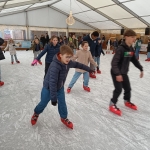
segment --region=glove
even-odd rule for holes
[[[31,64],[32,66],[37,65],[38,61],[36,58]]]
[[[57,101],[53,102],[52,100],[51,103],[54,107],[55,106],[57,105]]]
[[[94,73],[96,71],[91,69],[90,68],[89,73]]]

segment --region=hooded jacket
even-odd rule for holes
[[[129,65],[130,61],[141,71],[143,71],[143,67],[141,66],[139,62],[136,58],[134,52],[134,50],[132,46],[130,47],[127,45],[126,44],[124,41],[118,48],[116,51],[116,52],[112,60],[111,65],[111,72],[117,76],[118,75],[127,74],[129,69]]]
[[[60,62],[62,61],[58,60],[57,55],[55,55],[51,64],[49,68],[45,78],[43,84],[44,87],[50,90],[51,96],[51,100],[54,102],[58,101],[57,100],[57,91],[63,87],[65,83],[69,69],[72,68],[77,68],[82,69],[88,71],[90,71],[90,68],[87,66],[82,64],[75,61],[70,60],[70,61],[67,65]]]

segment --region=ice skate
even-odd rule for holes
[[[70,120],[66,118],[66,119],[61,118],[61,122],[68,127],[68,128],[73,129],[73,123],[69,121]]]

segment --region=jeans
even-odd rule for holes
[[[114,75],[111,71],[111,77],[112,75],[113,82],[115,89],[113,92],[113,98],[111,99],[111,103],[112,101],[115,105],[117,103],[118,99],[118,98],[120,95],[122,91],[122,87],[124,90],[124,100],[129,101],[130,101],[131,95],[131,91],[130,82],[128,76],[129,75],[124,74],[126,75],[122,75],[123,79],[123,81],[121,82],[116,81],[116,75]]]
[[[0,82],[1,80],[1,64],[0,66]]]
[[[77,80],[80,76],[82,73],[80,72],[75,72],[75,73],[68,87],[72,88],[74,84],[75,84]],[[88,86],[89,80],[89,73],[88,72],[84,72],[83,75],[84,80],[83,84],[84,86]]]
[[[137,59],[139,59],[139,52],[141,48],[139,46],[137,49],[136,47],[135,54]]]
[[[41,100],[37,106],[35,107],[34,111],[37,115],[38,114],[42,113],[47,105],[51,99],[51,97],[50,90],[46,88],[43,87],[41,94]],[[67,110],[66,101],[65,103],[65,98],[64,87],[61,88],[61,89],[57,91],[58,105],[58,111],[61,118],[66,119],[68,114]]]
[[[76,52],[76,49],[73,49],[73,53],[75,56]]]
[[[16,63],[18,60],[16,54],[14,54],[15,59]],[[11,57],[11,62],[14,62],[14,59],[12,54]]]
[[[147,58],[150,58],[150,52],[147,53]]]
[[[98,66],[99,68],[100,64],[100,57],[95,57],[94,59]]]
[[[41,52],[40,50],[38,51],[34,51],[34,59],[36,59]],[[39,59],[39,61],[40,61],[40,60]]]

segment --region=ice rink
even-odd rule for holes
[[[109,112],[108,107],[110,99],[112,96],[113,86],[110,74],[110,63],[113,55],[112,54],[101,56],[101,67],[102,75],[97,75],[97,79],[90,79],[89,87],[91,88],[91,92],[89,93],[83,90],[82,85],[83,79],[82,75],[73,88],[71,93],[66,95],[66,100],[69,114],[68,118],[74,123],[74,129],[72,130],[68,128],[61,123],[57,108],[57,107],[52,106],[50,102],[48,106],[40,116],[36,125],[32,126],[30,123],[31,116],[33,115],[33,109],[40,100],[40,94],[43,82],[44,68],[44,56],[42,59],[43,65],[33,66],[30,65],[33,59],[33,51],[17,51],[18,60],[22,63],[11,65],[10,62],[10,57],[9,52],[5,53],[6,60],[0,61],[2,74],[2,79],[5,83],[4,87],[0,87],[0,150],[150,150],[150,74],[150,62],[145,62],[146,55],[140,55],[140,61],[144,69],[144,79],[139,79],[140,71],[131,64],[129,73],[132,90],[132,102],[138,106],[138,110],[136,111],[130,109],[124,106],[123,99],[123,93],[119,98],[118,106],[122,111],[122,116],[120,117]],[[74,73],[74,69],[70,69],[65,86],[65,91]]]

